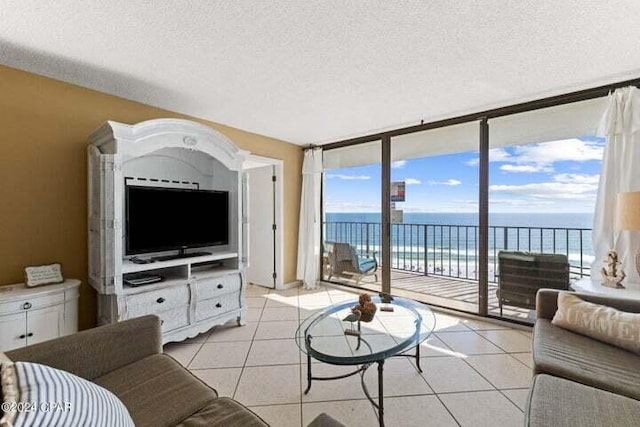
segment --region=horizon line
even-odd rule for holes
[[[489,212],[489,214],[546,214],[550,215],[559,214],[594,214],[594,212],[577,211],[573,212]],[[479,212],[460,212],[438,211],[404,211],[404,214],[425,214],[423,213],[432,214],[479,214]],[[379,211],[373,212],[342,211],[325,211],[324,214],[380,214],[383,213]]]

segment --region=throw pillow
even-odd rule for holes
[[[0,401],[1,405],[0,418],[0,427],[11,426],[16,414],[15,408],[17,403],[17,392],[15,370],[14,370],[12,361],[2,352],[0,352]]]
[[[558,309],[552,320],[552,324],[613,345],[640,355],[640,313],[630,313],[621,311],[614,308],[588,302],[583,300],[577,296],[566,292],[559,292],[557,301]]]
[[[15,395],[13,400],[4,404],[4,414],[0,422],[0,427],[59,426],[133,427],[134,423],[124,404],[111,392],[97,385],[70,373],[43,365],[25,362],[5,362],[1,365],[3,377],[2,388],[6,403],[7,399],[5,388],[12,380],[15,387]],[[5,382],[5,371],[10,379]]]

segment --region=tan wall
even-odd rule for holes
[[[0,285],[23,281],[23,267],[61,261],[65,276],[82,279],[80,302],[80,329],[94,327],[96,308],[95,293],[87,283],[87,226],[86,137],[107,119],[131,124],[154,118],[178,117],[196,120],[222,132],[241,148],[256,154],[284,160],[284,283],[295,281],[299,203],[300,198],[302,151],[298,146],[274,139],[153,107],[11,68],[0,66]]]

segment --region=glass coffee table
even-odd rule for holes
[[[307,387],[304,393],[308,394],[313,380],[325,381],[344,378],[360,374],[362,387],[366,396],[377,410],[380,427],[384,425],[383,374],[385,360],[391,357],[402,356],[415,358],[418,370],[422,372],[420,365],[420,344],[427,339],[435,328],[435,316],[428,306],[411,300],[395,297],[390,301],[386,297],[384,302],[378,297],[372,297],[372,301],[378,306],[372,322],[357,321],[351,322],[343,320],[352,313],[350,308],[357,305],[357,300],[332,305],[315,313],[301,323],[296,333],[296,341],[299,347],[307,356]],[[343,375],[331,377],[316,377],[312,375],[312,358],[328,364],[358,366],[354,371]],[[364,373],[375,362],[378,366],[378,402],[376,403],[369,393],[364,380]]]

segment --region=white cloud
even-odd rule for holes
[[[509,161],[512,157],[505,149],[501,148],[489,149],[489,162],[505,162]],[[479,163],[479,158],[475,158],[469,160],[465,162],[466,165],[471,166],[477,166]]]
[[[478,206],[479,202],[477,199],[455,199],[451,201],[456,204],[465,205]]]
[[[325,212],[330,213],[346,213],[355,212],[362,213],[381,212],[381,208],[380,204],[363,202],[360,203],[356,202],[352,202],[336,200],[328,200],[325,204],[324,208]]]
[[[366,175],[355,175],[335,174],[329,174],[328,173],[327,178],[336,178],[344,180],[367,180],[371,179],[371,177]]]
[[[525,199],[505,198],[490,198],[489,203],[492,206],[498,206],[521,207],[525,207],[529,208],[533,205],[538,206],[551,206],[555,204],[555,202],[551,200],[538,200],[534,201]]]
[[[590,184],[599,184],[599,174],[590,175],[582,174],[577,174],[563,173],[554,176],[554,181],[562,183]]]
[[[429,181],[429,185],[438,185],[453,186],[457,186],[463,183],[459,180],[455,179],[449,179],[445,181]]]
[[[421,184],[421,181],[417,179],[413,178],[408,178],[404,180],[404,181],[406,185],[416,185]]]
[[[407,160],[399,160],[391,163],[391,167],[396,169],[398,168],[402,168],[407,164]]]
[[[498,193],[514,195],[534,199],[569,200],[595,200],[597,185],[586,183],[552,182],[542,182],[540,183],[533,183],[521,185],[493,185],[489,187],[490,192],[494,194]]]
[[[403,204],[402,210],[406,213],[449,213],[453,212],[458,213],[476,213],[478,208],[477,205],[477,201],[457,200],[447,201],[449,200],[438,200],[438,204],[434,204],[432,201],[421,203],[413,203],[415,204],[407,203]]]
[[[508,161],[513,157],[503,148],[496,148],[494,149],[490,149],[489,152],[489,161],[492,162],[503,162]]]
[[[541,165],[521,165],[505,164],[500,166],[500,170],[505,172],[518,173],[530,173],[549,172],[553,172],[553,168],[547,166]]]
[[[570,161],[581,162],[593,160],[602,160],[604,149],[604,145],[600,143],[573,138],[563,140],[544,142],[540,143],[514,147],[514,154],[510,160],[519,164],[527,164],[550,165],[556,162],[563,161]]]
[[[568,161],[579,162],[603,160],[604,145],[598,142],[581,140],[576,138],[514,146],[510,148],[511,153],[503,148],[490,149],[489,154],[489,162],[507,163],[499,168],[506,172],[522,173],[553,172],[553,163]],[[470,166],[475,166],[479,163],[479,159],[475,158],[464,163]]]

